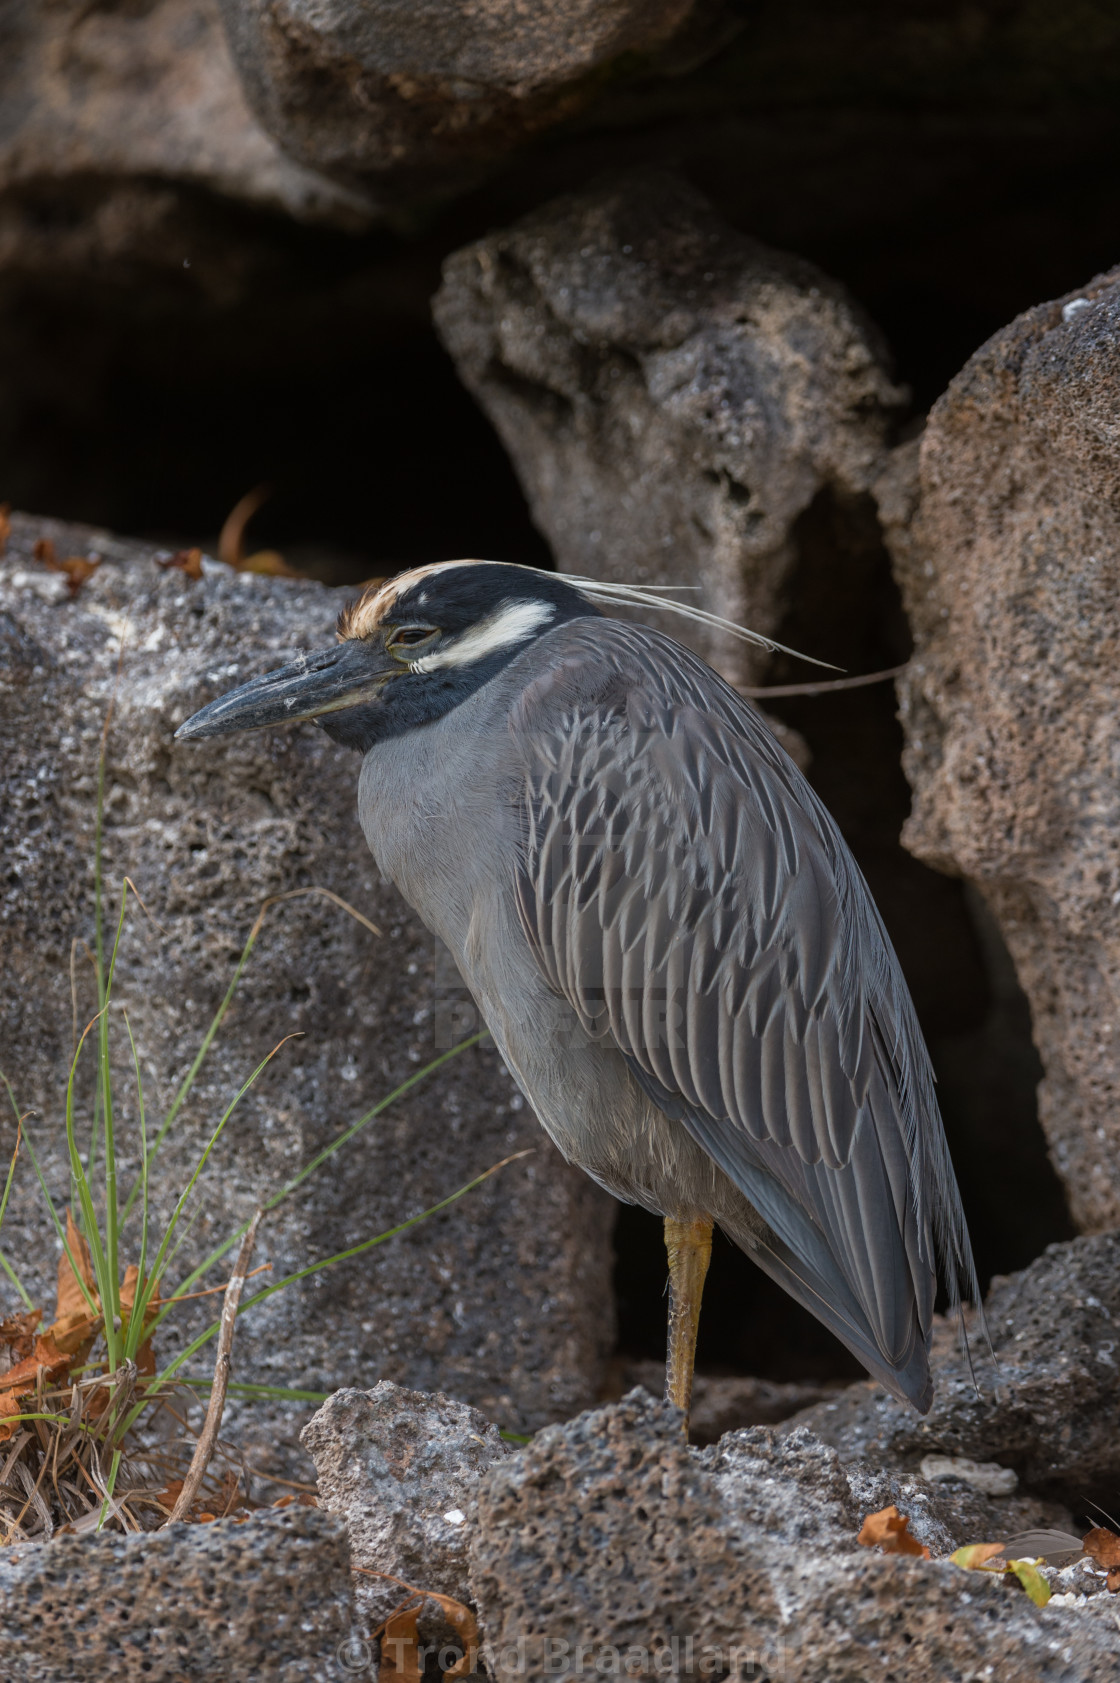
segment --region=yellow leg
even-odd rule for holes
[[[688,1222],[665,1216],[664,1233],[669,1265],[670,1294],[666,1375],[666,1399],[685,1411],[684,1431],[687,1440],[698,1326],[703,1290],[710,1259],[713,1223],[710,1217],[702,1215]]]

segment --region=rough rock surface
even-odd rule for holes
[[[940,1321],[933,1345],[935,1396],[930,1412],[923,1418],[893,1401],[873,1382],[860,1383],[796,1416],[789,1428],[806,1426],[848,1460],[859,1459],[890,1468],[917,1470],[923,1458],[937,1452],[1012,1467],[1029,1489],[1070,1501],[1113,1489],[1120,1474],[1120,1386],[1116,1383],[1120,1353],[1120,1235],[1103,1235],[1052,1246],[1025,1271],[994,1281],[984,1309],[996,1361],[994,1373],[975,1320],[970,1333],[980,1396],[952,1325]]]
[[[346,1522],[354,1565],[468,1602],[468,1546],[476,1525],[477,1490],[481,1474],[514,1452],[490,1421],[474,1409],[443,1396],[421,1394],[384,1381],[368,1392],[347,1389],[334,1394],[302,1431],[302,1440],[315,1462],[320,1505]],[[366,1577],[356,1580],[356,1602],[371,1628],[376,1627],[402,1599],[399,1585]]]
[[[999,921],[1032,1009],[1034,1038],[1045,1067],[1039,1112],[1078,1227],[1095,1232],[1120,1226],[1120,519],[1115,457],[1120,426],[1120,269],[1022,315],[977,351],[933,408],[920,446],[910,446],[884,479],[879,496],[917,649],[901,691],[907,774],[915,799],[903,840],[920,858],[977,882]]]
[[[0,267],[71,269],[150,251],[188,211],[181,194],[200,189],[253,208],[281,212],[300,221],[326,221],[352,228],[369,219],[369,207],[343,188],[286,157],[257,123],[246,102],[223,35],[214,0],[153,0],[126,6],[56,0],[47,8],[30,0],[5,7],[0,65]],[[171,249],[164,259],[182,266],[182,251]]]
[[[700,587],[695,603],[766,632],[774,631],[795,552],[790,531],[821,490],[849,499],[864,495],[881,464],[887,426],[905,396],[891,382],[877,334],[843,290],[810,264],[771,250],[731,229],[680,177],[650,171],[562,199],[448,258],[434,306],[436,325],[463,378],[495,425],[516,467],[536,522],[551,544],[559,569],[607,578]],[[699,631],[692,644],[734,678],[753,670],[740,644]]]
[[[480,1491],[480,1526],[472,1553],[472,1580],[493,1676],[504,1680],[623,1669],[638,1675],[766,1675],[790,1683],[839,1683],[882,1674],[906,1683],[944,1683],[945,1678],[986,1675],[976,1667],[998,1653],[1000,1683],[1080,1683],[1113,1675],[1118,1638],[1112,1620],[1073,1606],[1041,1612],[1016,1590],[943,1562],[884,1557],[855,1544],[865,1490],[853,1484],[835,1455],[803,1431],[782,1442],[767,1428],[746,1429],[705,1452],[685,1449],[676,1412],[636,1392],[622,1402],[541,1433],[527,1449],[487,1474]],[[926,1499],[916,1480],[912,1512]],[[914,1529],[935,1523],[927,1511]]]
[[[700,1445],[714,1444],[726,1433],[748,1426],[776,1424],[844,1389],[844,1381],[807,1381],[779,1382],[751,1376],[714,1376],[699,1373],[694,1378],[690,1419],[690,1442]],[[664,1395],[665,1363],[646,1360],[612,1362],[602,1401],[618,1401],[627,1390],[639,1386],[654,1396]]]
[[[173,746],[174,728],[209,697],[307,647],[330,645],[339,600],[322,586],[243,575],[209,561],[199,582],[159,566],[151,549],[19,517],[0,566],[0,815],[3,1066],[30,1121],[50,1189],[61,1207],[69,1193],[61,1106],[75,1027],[92,1017],[92,870],[98,739],[115,688],[106,780],[105,879],[111,909],[127,872],[160,928],[136,912],[128,921],[116,974],[145,1072],[149,1126],[168,1103],[227,987],[263,900],[311,885],[341,895],[383,931],[378,938],[319,895],[272,906],[228,1017],[180,1117],[152,1166],[155,1219],[165,1221],[204,1140],[248,1074],[285,1034],[295,1033],[236,1111],[213,1155],[181,1266],[206,1253],[268,1194],[399,1083],[476,1028],[474,1007],[447,958],[379,876],[355,819],[357,760],[312,726]],[[396,1226],[519,1148],[533,1151],[431,1222],[242,1316],[234,1352],[235,1378],[322,1391],[386,1378],[470,1400],[501,1425],[529,1429],[594,1401],[613,1332],[609,1258],[613,1202],[556,1154],[490,1048],[468,1050],[386,1112],[262,1226],[257,1255],[277,1277]],[[4,1251],[18,1262],[37,1301],[53,1302],[56,1244],[28,1163],[22,1164],[5,1223]],[[60,556],[97,549],[106,559],[73,601],[62,578],[31,557],[39,536],[53,536]],[[125,1184],[138,1167],[132,1079],[121,1062],[118,1101]],[[275,1456],[285,1435],[260,1403],[241,1414],[236,1432]],[[10,1111],[0,1121],[0,1158],[7,1163],[15,1137]],[[78,1079],[79,1126],[88,1125],[89,1067]],[[112,1029],[116,1057],[128,1056],[119,1013]]]
[[[697,0],[556,0],[544,7],[526,7],[511,0],[478,0],[468,8],[442,0],[277,0],[219,0],[233,51],[258,118],[286,151],[313,167],[394,197],[460,185],[526,137],[577,110],[623,55],[655,53],[684,27]]]
[[[203,1525],[178,1524],[150,1534],[59,1538],[49,1544],[10,1552],[0,1559],[0,1619],[5,1683],[71,1683],[77,1678],[142,1683],[212,1683],[215,1679],[268,1678],[271,1683],[338,1683],[340,1649],[350,1641],[354,1614],[345,1531],[337,1519],[299,1506]]]

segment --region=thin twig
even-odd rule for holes
[[[126,876],[122,879],[129,887],[147,917],[154,927],[165,939],[169,938],[167,932],[154,916],[146,905],[131,877]]]
[[[255,1470],[253,1476],[262,1482],[269,1482],[289,1489],[313,1494],[317,1494],[318,1490],[317,1484],[289,1480]]]
[[[249,939],[254,940],[263,923],[265,914],[272,905],[308,895],[321,895],[345,911],[354,919],[376,936],[382,936],[382,931],[348,902],[333,891],[317,885],[295,889],[267,898],[262,904]]]
[[[198,1439],[184,1483],[169,1518],[169,1523],[186,1517],[197,1495],[218,1438],[231,1368],[231,1350],[239,1305],[263,1210],[259,1207],[253,1217],[241,1246],[236,1265],[227,1287],[221,1317],[213,1385],[202,1432]]]
[[[872,673],[834,680],[761,687],[745,687],[740,690],[741,694],[750,699],[782,698],[800,696],[814,696],[859,688],[898,677],[907,670],[909,662]]]

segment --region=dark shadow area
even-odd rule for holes
[[[3,496],[19,506],[174,545],[200,543],[213,552],[223,520],[246,491],[265,483],[273,492],[246,533],[250,548],[278,548],[294,566],[335,585],[458,554],[548,563],[548,548],[531,523],[516,477],[495,435],[465,391],[426,321],[427,292],[439,275],[426,275],[412,311],[385,315],[376,279],[359,274],[339,284],[333,312],[315,295],[249,297],[228,309],[190,307],[157,278],[139,313],[124,294],[93,287],[81,301],[27,287],[0,319],[0,348],[10,351],[0,409]]]
[[[453,201],[400,207],[391,225],[359,236],[298,225],[179,183],[85,179],[23,184],[0,203],[7,240],[0,257],[0,499],[30,510],[108,525],[123,533],[211,544],[234,501],[263,481],[277,488],[251,535],[335,581],[357,580],[392,563],[456,554],[544,559],[514,479],[485,421],[466,399],[431,330],[427,308],[447,253],[601,174],[638,165],[679,165],[742,231],[813,260],[851,289],[883,331],[922,411],[983,340],[1027,307],[1075,288],[1120,259],[1120,16],[1102,1],[984,0],[974,4],[746,0],[731,7],[723,46],[697,62],[621,66],[582,113],[501,164],[481,186]],[[73,242],[102,219],[115,233],[76,268]]]

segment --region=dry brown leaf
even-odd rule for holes
[[[18,1361],[30,1355],[33,1348],[36,1331],[42,1316],[42,1311],[37,1309],[29,1311],[20,1311],[0,1320],[0,1342],[6,1345],[14,1358]]]
[[[153,1493],[153,1498],[166,1513],[170,1514],[182,1491],[185,1479],[179,1478],[169,1480],[166,1486],[162,1489]]]
[[[438,1603],[447,1619],[461,1639],[463,1654],[459,1661],[444,1673],[444,1683],[471,1675],[477,1668],[479,1633],[476,1617],[469,1607],[448,1596],[426,1591],[427,1598]]]
[[[319,1508],[319,1503],[317,1497],[309,1492],[294,1492],[285,1495],[275,1501],[271,1506],[276,1509],[282,1509],[295,1505],[314,1508]]]
[[[1083,1548],[1097,1566],[1107,1571],[1106,1585],[1109,1591],[1116,1593],[1120,1590],[1120,1536],[1107,1528],[1097,1527],[1090,1530],[1083,1539]]]
[[[0,1377],[0,1443],[12,1436],[25,1398],[35,1392],[39,1384],[54,1384],[69,1377],[70,1371],[83,1363],[103,1322],[89,1246],[67,1209],[66,1246],[59,1259],[55,1318],[42,1334],[35,1335],[42,1311],[13,1315],[0,1323],[0,1338],[20,1359]],[[125,1317],[135,1301],[137,1268],[129,1266],[121,1286],[121,1304]],[[150,1375],[156,1372],[150,1339],[141,1344],[136,1363],[142,1373]],[[86,1401],[87,1412],[96,1417],[108,1405],[109,1391],[96,1390]],[[86,1285],[97,1310],[92,1310],[80,1282]],[[152,1306],[158,1305],[158,1294]]]
[[[411,1585],[391,1574],[362,1567],[353,1567],[353,1571],[359,1575],[376,1577],[395,1584],[419,1598],[436,1602],[463,1642],[463,1654],[459,1661],[444,1673],[444,1683],[470,1675],[477,1669],[478,1651],[480,1638],[476,1617],[470,1608],[450,1596]],[[409,1617],[397,1610],[389,1616],[382,1628],[387,1632],[398,1617]],[[418,1617],[420,1608],[411,1611]]]
[[[0,1392],[12,1392],[23,1394],[34,1387],[41,1368],[45,1379],[51,1380],[67,1370],[70,1364],[70,1353],[59,1349],[53,1342],[49,1333],[37,1338],[31,1354],[0,1375]]]
[[[22,1400],[36,1391],[41,1375],[44,1383],[52,1383],[68,1373],[73,1358],[72,1353],[58,1349],[49,1333],[36,1338],[32,1353],[0,1376],[0,1442],[6,1441],[15,1432],[22,1409]]]
[[[14,1433],[16,1425],[16,1418],[23,1408],[18,1396],[11,1392],[0,1394],[0,1443],[7,1441]]]
[[[882,1552],[931,1559],[930,1550],[909,1533],[909,1518],[901,1514],[895,1505],[891,1504],[886,1508],[865,1517],[858,1538],[859,1543],[869,1547],[879,1547]]]
[[[39,538],[33,548],[34,558],[41,562],[49,571],[66,575],[70,597],[76,597],[84,583],[98,570],[102,563],[101,558],[72,556],[59,560],[53,540],[46,538]]]
[[[418,1629],[419,1607],[395,1612],[386,1622],[381,1640],[380,1676],[385,1679],[393,1679],[397,1683],[421,1683],[418,1650]]]
[[[69,1253],[65,1248],[59,1258],[55,1319],[44,1336],[53,1340],[60,1350],[73,1353],[92,1336],[100,1321],[99,1302],[88,1244],[78,1229],[68,1208],[67,1214],[66,1237]],[[92,1310],[69,1258],[72,1254],[77,1265],[80,1275],[98,1311]]]
[[[216,1494],[212,1490],[195,1502],[189,1513],[183,1517],[191,1523],[210,1523],[217,1519],[230,1517],[234,1509],[242,1505],[242,1493],[238,1475],[231,1469],[227,1469],[220,1488]],[[170,1479],[161,1490],[152,1493],[153,1498],[164,1512],[171,1515],[185,1486],[185,1478]]]
[[[191,581],[198,581],[202,576],[202,563],[203,553],[201,548],[196,547],[188,549],[180,549],[168,558],[158,560],[158,565],[165,569],[180,569]]]
[[[11,511],[11,503],[5,502],[0,504],[0,557],[4,554],[11,529],[10,515]]]
[[[93,1300],[97,1301],[96,1283],[88,1243],[73,1220],[72,1213],[68,1208],[66,1222],[66,1243],[69,1249],[64,1249],[59,1259],[57,1293],[55,1316],[56,1321],[74,1312],[90,1313],[89,1303],[69,1258],[73,1255],[80,1277]]]

